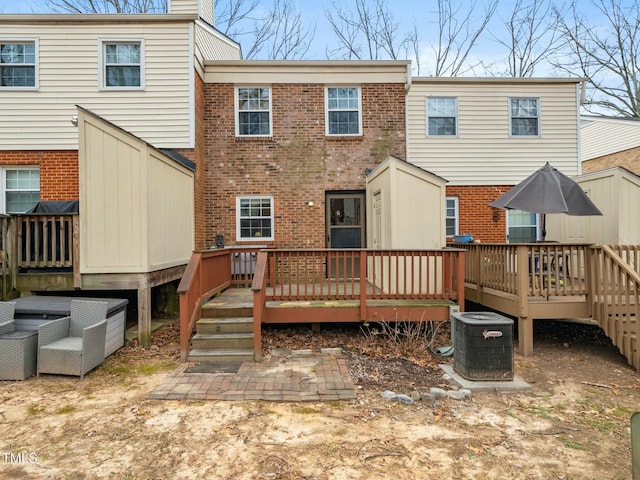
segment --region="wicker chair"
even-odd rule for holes
[[[0,302],[0,335],[11,332],[15,330],[14,320],[15,308],[15,304],[8,302]]]
[[[80,300],[72,300],[70,316],[50,321],[41,325],[38,330],[38,351],[37,374],[46,373],[80,376],[81,381],[87,372],[104,362],[107,308],[108,302]]]

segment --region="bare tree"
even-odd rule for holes
[[[627,117],[640,118],[640,6],[637,0],[626,2],[624,7],[619,0],[593,0],[592,5],[601,13],[600,24],[593,23],[587,19],[575,1],[570,8],[571,15],[568,19],[558,14],[558,22],[560,30],[568,43],[567,54],[557,59],[554,63],[556,67],[571,74],[588,78],[589,84],[584,103],[585,108],[591,112],[612,114]]]
[[[484,6],[484,10],[480,15],[476,0],[467,2],[463,1],[458,5],[454,4],[454,0],[438,0],[437,23],[438,34],[437,43],[432,47],[435,59],[435,65],[433,69],[433,76],[455,76],[462,75],[471,71],[481,63],[469,62],[471,52],[488,25],[498,6],[498,0],[491,0]]]
[[[553,15],[551,0],[517,0],[509,18],[502,21],[507,35],[501,36],[493,34],[494,40],[508,49],[507,66],[505,74],[512,77],[532,77],[540,65],[545,63],[551,55],[555,54],[562,46],[562,37],[558,32],[556,22],[557,16]]]
[[[45,0],[51,11],[61,13],[91,13],[110,14],[149,13],[167,13],[167,0]]]
[[[407,41],[407,37],[400,34],[398,23],[388,8],[385,0],[354,0],[352,8],[341,8],[334,2],[330,9],[325,9],[325,15],[330,27],[336,38],[337,47],[327,49],[327,55],[331,58],[376,60],[381,59],[398,59]]]
[[[243,47],[243,55],[245,59],[276,59],[280,60],[305,58],[315,35],[315,27],[305,25],[302,14],[293,0],[274,0],[271,6],[266,11],[262,9],[259,0],[215,0],[214,9],[216,13],[216,27],[225,34],[240,43]]]

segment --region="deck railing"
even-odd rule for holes
[[[80,286],[79,260],[79,214],[23,214],[12,216],[11,221],[13,234],[12,259],[12,268],[14,272],[36,269],[67,269],[73,272],[75,286]]]
[[[458,266],[462,266],[463,256],[461,250],[375,250],[353,249],[319,249],[315,250],[270,250],[266,256],[260,257],[266,263],[264,270],[270,291],[265,300],[286,301],[379,299],[439,299],[456,300],[463,295],[462,270],[458,273]]]
[[[199,317],[202,304],[229,286],[248,286],[252,283],[259,248],[255,247],[245,248],[224,248],[193,253],[183,275],[177,291],[180,297],[180,325],[181,353],[183,360],[186,360],[191,334]]]
[[[590,252],[591,262],[593,266],[590,278],[590,287],[593,317],[634,368],[640,370],[640,351],[638,325],[638,321],[640,313],[640,278],[637,265],[639,247],[613,247],[596,245],[591,248]]]
[[[569,296],[585,295],[587,291],[588,266],[587,261],[588,244],[534,243],[532,244],[469,244],[462,247],[468,250],[465,265],[465,281],[480,288],[488,288],[516,295],[523,294],[525,289],[527,297]]]

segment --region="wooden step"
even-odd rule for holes
[[[254,354],[253,349],[215,350],[207,350],[195,349],[190,351],[187,357],[187,361],[194,362],[250,362],[254,360]]]
[[[232,333],[249,333],[253,332],[253,317],[214,318],[212,318],[203,318],[198,321],[196,325],[196,330],[198,334],[209,334]]]
[[[201,317],[206,318],[223,318],[246,317],[253,317],[253,303],[237,303],[233,302],[228,304],[224,303],[216,303],[214,298],[214,300],[204,305],[201,310]]]
[[[197,350],[218,350],[253,349],[253,333],[233,333],[211,334],[202,334],[198,333],[192,337],[191,342],[192,349]]]

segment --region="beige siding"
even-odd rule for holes
[[[449,82],[444,79],[433,80],[417,78],[413,80],[407,99],[408,161],[445,178],[453,185],[515,185],[548,161],[555,167],[569,175],[576,175],[578,171],[578,113],[576,83],[563,81],[525,82],[520,79],[511,81],[484,79],[453,79]],[[454,137],[429,137],[426,133],[426,100],[427,96],[441,96],[456,97],[458,102],[458,135]],[[509,97],[538,97],[540,101],[540,137],[511,137],[509,127]]]
[[[640,121],[634,120],[604,119],[590,118],[584,121],[581,130],[581,157],[583,161],[589,160],[640,146]]]
[[[370,84],[383,83],[403,83],[408,82],[408,61],[255,61],[230,61],[206,62],[205,83],[238,83],[251,84],[278,83],[314,83],[349,84],[366,83]]]
[[[438,249],[444,247],[446,240],[445,213],[445,181],[427,172],[394,157],[390,157],[371,173],[367,178],[367,216],[368,245],[383,249]],[[375,220],[374,198],[379,192],[381,202],[379,219]],[[380,239],[373,239],[377,232],[381,232]],[[373,224],[378,221],[382,222],[379,229]]]
[[[200,8],[200,0],[169,0],[168,5],[168,12],[172,14],[189,14],[198,15]]]
[[[1,39],[28,38],[38,39],[39,91],[27,91],[0,89],[0,149],[77,149],[77,129],[70,124],[71,116],[76,114],[76,104],[89,109],[159,147],[174,148],[187,148],[192,146],[192,82],[190,22],[183,20],[178,22],[120,23],[96,23],[88,22],[72,23],[10,23],[2,26]],[[117,90],[101,91],[99,87],[100,39],[127,39],[144,41],[144,62],[145,90]]]
[[[203,65],[205,61],[216,60],[238,60],[242,57],[239,46],[219,33],[209,26],[197,21],[195,30],[196,38],[196,56],[200,64]]]
[[[144,273],[187,263],[193,248],[193,174],[143,141],[83,110],[79,110],[80,143],[79,148],[80,200],[80,264],[81,273]]]
[[[640,204],[640,177],[619,168],[610,169],[580,176],[575,179],[603,214],[602,216],[575,217],[564,215],[549,215],[547,222],[547,238],[567,242],[580,242],[606,244],[635,245],[640,244],[640,218],[637,213],[637,209]]]
[[[164,156],[151,150],[148,160],[147,171],[147,186],[149,197],[148,208],[149,252],[149,267],[151,271],[186,263],[194,247],[194,220],[193,173]]]

